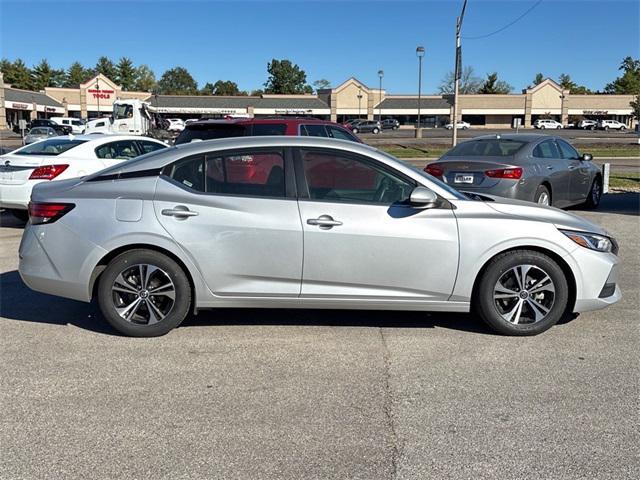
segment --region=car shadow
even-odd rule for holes
[[[495,335],[482,321],[473,314],[453,313],[439,313],[415,311],[332,310],[310,309],[247,309],[222,308],[202,311],[195,315],[190,315],[181,326],[190,327],[219,326],[312,326],[395,328],[442,328],[486,335]],[[16,270],[0,273],[0,316],[8,320],[65,326],[69,325],[102,334],[119,335],[103,318],[95,302],[87,303],[62,298],[32,291],[22,281]]]
[[[598,213],[608,213],[639,216],[640,214],[640,192],[622,192],[624,193],[605,194],[602,198],[600,204],[596,210],[586,210]],[[569,210],[576,211],[585,210],[582,206],[570,207]]]
[[[3,209],[0,213],[0,227],[6,228],[10,228],[23,229],[25,226],[26,222],[18,219],[13,214]]]

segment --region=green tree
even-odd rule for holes
[[[67,69],[66,76],[63,86],[71,88],[76,87],[80,84],[86,82],[92,77],[94,72],[90,69],[86,69],[80,63],[76,61],[71,64],[71,66]]]
[[[116,80],[117,76],[117,70],[113,62],[108,58],[103,56],[98,59],[94,70],[96,74],[101,74],[112,80]]]
[[[16,88],[23,89],[32,89],[32,84],[31,71],[22,60],[19,58],[12,62],[8,60],[4,59],[0,62],[0,70],[3,72],[4,82],[11,85]]]
[[[635,99],[630,102],[630,105],[632,109],[632,115],[635,119],[640,120],[640,94],[635,95]]]
[[[558,79],[559,85],[564,89],[569,89],[571,94],[588,94],[593,93],[587,87],[576,84],[571,78],[568,74],[561,74]]]
[[[314,81],[312,85],[317,92],[319,90],[331,88],[331,83],[326,79],[320,79],[315,81]]]
[[[255,90],[251,90],[250,95],[253,96],[260,96],[264,94],[265,93],[264,90],[260,89],[253,89]]]
[[[605,90],[606,93],[617,94],[634,94],[636,95],[640,93],[640,61],[629,56],[622,60],[619,70],[623,72],[622,75],[617,78],[612,82],[606,85]]]
[[[533,83],[527,88],[532,88],[542,83],[544,80],[545,79],[543,74],[541,73],[537,73],[533,81]]]
[[[297,65],[286,59],[280,60],[273,59],[266,68],[269,74],[269,78],[265,84],[265,93],[276,94],[296,94],[313,93],[312,87],[307,84],[306,73]]]
[[[478,93],[485,94],[506,94],[510,93],[513,89],[513,87],[505,81],[498,79],[498,75],[497,72],[492,72],[494,73],[487,74],[487,78],[484,83],[479,90]]]
[[[459,85],[459,94],[473,94],[478,93],[478,91],[481,87],[483,83],[479,77],[475,75],[475,72],[472,66],[463,67]],[[450,70],[441,81],[439,88],[439,92],[442,94],[454,94],[454,85],[455,81],[454,76],[454,72]]]
[[[194,95],[198,94],[197,83],[188,71],[182,67],[175,67],[166,71],[165,71],[157,85],[158,93],[173,95]]]
[[[128,57],[121,57],[116,67],[116,76],[115,80],[121,85],[123,90],[129,91],[134,90],[137,79],[137,70],[134,66],[133,62]]]
[[[33,67],[31,71],[32,87],[35,90],[42,90],[46,87],[54,87],[61,86],[64,82],[64,71],[52,68],[46,59],[42,59],[40,63]]]
[[[134,88],[138,91],[150,92],[155,89],[157,84],[155,74],[148,66],[143,64],[136,68],[136,79]]]
[[[208,82],[200,89],[200,94],[203,95],[213,95],[214,87],[214,85],[212,83]]]
[[[213,86],[213,95],[224,96],[235,96],[240,95],[240,91],[237,84],[234,82],[229,80],[225,81],[221,80],[217,80]]]

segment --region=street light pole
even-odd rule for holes
[[[418,89],[418,105],[417,126],[418,130],[421,126],[421,87],[422,79],[421,81],[422,75],[422,60],[425,54],[425,50],[423,46],[418,46],[416,49],[416,54],[418,58],[419,62],[419,66]]]
[[[382,79],[384,75],[384,71],[379,69],[378,73],[379,79],[379,114],[378,119],[381,124],[381,113],[382,93]]]
[[[452,146],[456,146],[457,142],[458,104],[459,82],[462,72],[461,47],[461,37],[460,35],[465,11],[468,0],[464,0],[460,15],[456,21],[456,50],[455,59],[454,82],[454,112],[452,126]]]

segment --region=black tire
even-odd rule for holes
[[[125,335],[135,337],[152,337],[164,335],[181,323],[190,311],[192,301],[191,286],[188,277],[181,267],[172,259],[156,251],[143,249],[134,249],[121,254],[111,260],[100,277],[98,287],[98,302],[102,313],[106,320],[119,332]],[[136,319],[135,311],[132,319],[128,320],[122,317],[116,310],[116,301],[121,301],[124,295],[132,303],[137,302],[146,305],[138,309],[141,317],[147,316],[150,321],[150,312],[146,306],[151,301],[152,296],[146,295],[147,300],[141,299],[141,294],[121,293],[111,290],[117,277],[122,273],[135,270],[135,266],[143,264],[155,267],[160,270],[148,277],[153,281],[162,282],[156,279],[161,275],[164,281],[171,280],[175,299],[171,304],[169,297],[159,298],[155,296],[157,302],[164,302],[165,316],[156,323],[150,324],[145,323],[143,318]],[[126,283],[130,288],[137,289],[130,283]]]
[[[602,180],[599,176],[594,179],[586,201],[584,202],[583,206],[588,209],[597,209],[600,203],[602,195]]]
[[[621,129],[620,130],[621,132],[626,130],[626,128],[627,127],[623,126],[619,128]]]
[[[542,124],[539,128],[539,129],[543,130],[547,128],[543,125]]]
[[[610,126],[609,128],[609,126],[605,126],[604,129],[605,131],[609,131]]]
[[[377,127],[373,129],[372,132],[374,134],[378,134],[380,131]]]
[[[535,193],[533,201],[534,201],[534,203],[540,204],[541,198],[544,194],[548,199],[548,205],[551,206],[552,204],[552,198],[551,193],[548,188],[544,185],[540,185],[537,189]]]
[[[514,250],[499,255],[492,259],[487,266],[478,282],[473,301],[474,309],[490,328],[501,334],[515,336],[527,336],[541,334],[559,321],[567,311],[569,296],[569,289],[566,277],[561,267],[550,257],[540,252],[528,250]],[[532,300],[533,294],[526,293],[527,300],[521,298],[522,290],[512,299],[494,299],[494,290],[498,280],[503,278],[520,265],[529,265],[534,266],[528,270],[539,275],[546,274],[553,283],[554,292],[543,291],[541,300]],[[521,313],[518,324],[513,323],[504,318],[499,308],[506,310],[507,317],[512,310],[513,302],[522,302]],[[534,301],[541,303],[546,302],[549,307],[548,312],[543,315],[540,309],[541,320],[530,323],[525,322],[535,319],[534,309],[529,306]],[[540,297],[540,292],[535,292],[536,298]],[[525,280],[529,278],[527,273]]]
[[[358,129],[357,128],[353,128],[352,131],[355,135],[356,134],[358,133]]]
[[[11,214],[17,219],[21,221],[26,223],[29,219],[28,210],[10,209]]]

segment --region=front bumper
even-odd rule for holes
[[[576,275],[576,299],[573,312],[583,312],[602,309],[619,301],[622,297],[622,293],[618,284],[620,266],[618,257],[611,253],[595,252],[581,247],[571,252],[571,258],[574,263],[573,270]]]

